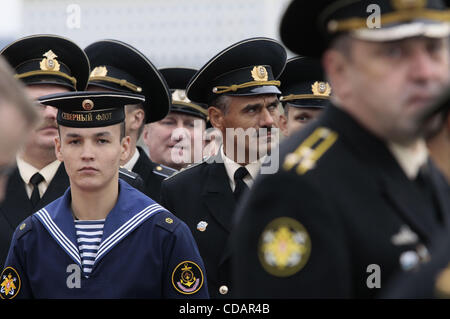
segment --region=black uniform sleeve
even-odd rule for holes
[[[232,236],[234,254],[233,263],[233,282],[235,286],[235,298],[328,298],[333,297],[340,298],[351,297],[352,288],[350,282],[351,265],[347,242],[342,226],[334,213],[334,209],[318,186],[296,174],[295,171],[280,171],[276,174],[259,176],[237,213],[238,217]]]
[[[25,248],[28,237],[31,233],[32,229],[31,216],[19,225],[14,233],[8,255],[6,259],[5,266],[0,277],[0,297],[3,299],[26,299],[33,298],[26,270],[26,263]]]

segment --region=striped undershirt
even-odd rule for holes
[[[99,247],[103,233],[103,230],[105,219],[99,220],[75,220],[75,224],[77,240],[84,274],[89,275],[92,271],[92,269]]]

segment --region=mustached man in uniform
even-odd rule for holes
[[[130,138],[125,136],[124,105],[143,103],[145,98],[141,95],[113,92],[74,92],[51,95],[39,98],[41,102],[58,108],[57,120],[59,125],[59,135],[56,139],[56,151],[58,159],[63,161],[70,180],[70,186],[62,196],[23,221],[15,232],[1,278],[0,297],[9,299],[18,298],[207,298],[208,294],[203,263],[191,233],[185,224],[157,203],[122,180],[118,178],[119,163],[130,154]]]
[[[274,132],[279,115],[278,106],[279,83],[277,79],[286,64],[286,51],[276,40],[265,38],[251,38],[236,43],[216,55],[194,75],[187,87],[187,97],[192,101],[208,105],[208,112],[211,124],[222,132],[223,144],[218,153],[204,161],[185,170],[163,181],[161,191],[161,204],[187,223],[193,233],[205,262],[211,298],[227,298],[233,289],[231,279],[230,266],[231,252],[228,241],[232,228],[233,215],[237,204],[261,170],[267,154],[275,147],[277,140]],[[243,132],[249,133],[245,137]]]

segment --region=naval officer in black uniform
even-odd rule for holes
[[[265,38],[252,38],[237,43],[220,52],[195,74],[187,88],[187,97],[192,101],[208,105],[208,112],[211,124],[222,132],[224,143],[218,154],[163,181],[161,191],[161,204],[187,223],[193,234],[205,263],[210,293],[212,298],[228,297],[233,288],[230,276],[230,252],[228,242],[232,226],[232,219],[237,202],[250,186],[261,168],[263,157],[251,159],[257,144],[268,153],[274,146],[275,137],[270,132],[276,125],[279,115],[278,106],[279,82],[277,78],[282,71],[286,62],[286,51],[276,40]],[[247,143],[237,142],[233,129],[243,130],[254,129],[261,134],[252,134]],[[239,158],[238,154],[245,155]]]
[[[442,175],[429,160],[423,136],[422,122],[416,119],[449,81],[448,10],[442,1],[378,1],[375,10],[372,1],[345,2],[330,0],[292,2],[284,16],[281,26],[281,38],[288,48],[301,55],[321,58],[333,92],[330,106],[317,121],[292,136],[280,148],[280,170],[275,174],[260,176],[239,211],[233,241],[233,281],[237,297],[320,298],[326,297],[347,298],[367,298],[379,296],[397,271],[413,271],[434,257],[429,253],[435,235],[450,230],[450,215],[448,187]],[[367,8],[380,12],[380,28],[369,28]]]
[[[328,104],[332,89],[324,77],[323,69],[318,59],[297,56],[288,60],[285,68],[279,79],[281,83],[280,89],[282,93],[280,100],[283,106],[284,112],[280,120],[280,129],[285,136],[289,136],[312,121],[318,118],[324,109]]]
[[[138,174],[143,178],[145,185],[145,194],[151,198],[158,201],[160,196],[160,185],[163,179],[174,173],[174,169],[152,162],[141,147],[137,146],[137,142],[141,135],[145,124],[160,120],[166,116],[170,110],[171,100],[169,89],[164,78],[148,58],[132,46],[121,41],[108,39],[95,42],[86,47],[85,51],[89,58],[92,70],[89,80],[88,91],[107,91],[126,92],[145,95],[146,101],[137,105],[127,105],[125,109],[126,113],[126,134],[131,137],[132,150],[130,156],[121,163],[125,168]]]
[[[186,88],[189,81],[198,70],[180,67],[164,68],[159,70],[164,77],[168,84],[172,94],[172,103],[170,113],[162,120],[146,125],[143,134],[143,139],[148,148],[150,157],[154,161],[163,164],[175,170],[178,170],[196,162],[200,162],[203,157],[204,135],[207,122],[207,111],[205,106],[191,101],[186,97]]]

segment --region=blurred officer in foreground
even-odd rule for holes
[[[12,173],[7,185],[5,199],[0,206],[0,213],[5,218],[0,223],[0,269],[3,264],[9,247],[13,232],[20,222],[31,214],[62,195],[69,185],[69,181],[65,168],[56,157],[54,140],[58,136],[56,119],[57,108],[46,105],[38,105],[43,120],[37,128],[31,132],[27,142],[22,151],[17,157],[17,167]],[[0,52],[15,70],[15,77],[22,80],[30,97],[36,99],[41,96],[61,92],[84,90],[87,84],[90,70],[89,61],[84,51],[73,42],[65,38],[54,35],[34,35],[17,40],[6,47]],[[136,175],[129,172],[124,169],[120,169],[120,177],[138,189],[143,189],[143,181]]]
[[[281,83],[280,89],[283,95],[280,97],[284,110],[284,115],[281,115],[280,124],[280,128],[285,136],[290,136],[296,131],[302,128],[310,122],[316,119],[327,105],[332,90],[329,84],[324,79],[323,69],[319,60],[305,57],[295,57],[288,60],[285,68],[279,79]]]
[[[142,134],[145,124],[161,120],[169,113],[171,100],[169,89],[162,75],[146,56],[131,45],[117,40],[102,40],[93,43],[86,47],[85,51],[88,55],[92,70],[89,80],[88,91],[111,91],[141,94],[146,97],[146,101],[135,105],[129,105],[125,106],[126,120],[126,133],[131,139],[131,151],[129,157],[121,162],[125,168],[138,174],[144,179],[145,187],[145,194],[158,202],[160,195],[160,186],[163,179],[171,175],[175,171],[165,166],[152,161],[141,147],[137,146],[137,142]]]
[[[388,283],[388,288],[384,290],[383,298],[450,298],[450,232],[438,233],[434,241],[434,247],[431,248],[432,256],[431,260],[417,271],[396,274],[392,281]],[[440,147],[447,148],[446,150],[440,150],[433,154],[433,148],[430,148],[433,159],[438,159],[437,164],[445,164],[439,167],[447,168],[450,161],[448,157],[446,164],[442,161],[448,154],[448,141],[445,137],[449,130],[448,126],[450,115],[450,91],[447,89],[445,94],[438,101],[428,114],[424,118],[430,118],[430,115],[436,114],[440,118],[442,127],[439,131],[440,133],[431,139],[437,138],[436,144],[442,143]],[[448,184],[448,196],[450,196],[450,187]],[[431,117],[436,119],[436,116]],[[438,137],[439,134],[443,135]]]
[[[231,281],[230,264],[231,251],[228,242],[235,208],[238,201],[249,187],[260,170],[267,154],[274,149],[277,141],[273,128],[279,116],[278,105],[279,83],[277,79],[286,64],[286,51],[276,40],[265,38],[252,38],[236,43],[217,54],[194,75],[187,88],[187,97],[192,101],[208,105],[208,113],[212,125],[221,131],[223,138],[223,144],[217,155],[210,157],[203,162],[192,166],[163,181],[161,191],[161,204],[187,223],[193,233],[205,262],[211,298],[229,297],[228,292],[233,290]]]
[[[369,298],[381,293],[396,271],[413,271],[432,258],[429,252],[434,236],[450,231],[450,198],[446,181],[428,157],[420,115],[449,82],[449,43],[448,10],[441,0],[415,1],[377,1],[380,29],[368,26],[370,7],[374,11],[372,1],[345,2],[332,0],[304,1],[296,0],[289,5],[281,24],[281,38],[286,46],[301,55],[321,58],[332,89],[331,104],[318,120],[290,137],[280,148],[280,170],[276,174],[260,176],[240,210],[233,240],[235,297],[350,298]],[[427,130],[436,129],[431,124]]]
[[[186,87],[189,81],[196,72],[194,69],[182,68],[166,68],[159,70],[169,85],[172,95],[172,103],[170,113],[163,119],[154,123],[148,124],[144,130],[144,141],[149,150],[149,154],[152,160],[170,167],[175,170],[179,170],[188,165],[202,160],[204,142],[203,135],[205,131],[207,119],[207,112],[206,108],[189,100],[186,95]]]
[[[25,90],[18,80],[14,79],[13,72],[7,62],[0,56],[0,202],[3,201],[6,185],[9,175],[15,168],[15,161],[17,153],[25,141],[27,136],[37,123],[39,118],[38,113],[36,108],[26,94]],[[5,218],[0,211],[0,224],[6,223]]]
[[[50,95],[39,99],[43,103],[58,107],[59,136],[56,140],[56,151],[58,159],[64,162],[70,181],[70,186],[64,195],[26,219],[15,232],[2,275],[0,297],[7,299],[20,298],[172,298],[188,297],[208,298],[203,263],[192,235],[185,224],[151,199],[118,178],[118,169],[121,161],[130,154],[130,137],[125,136],[125,118],[124,105],[143,103],[145,96],[119,92],[75,92]]]

